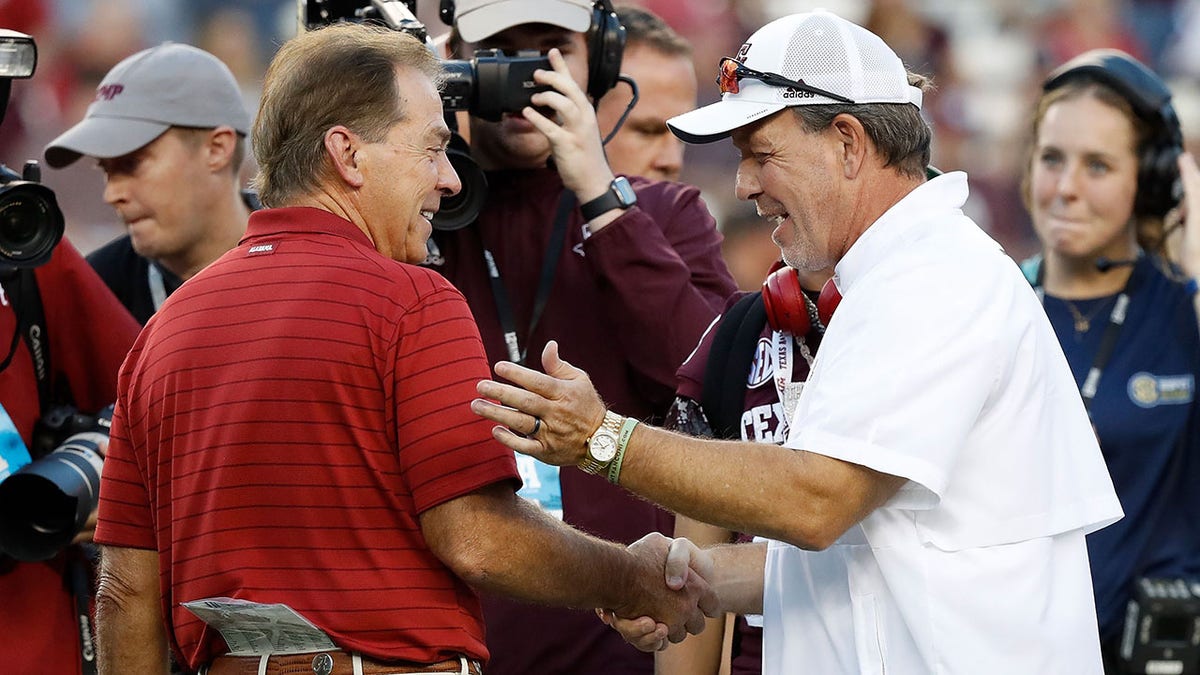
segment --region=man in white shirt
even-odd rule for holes
[[[673,119],[669,125],[684,141],[705,143],[731,136],[740,153],[737,197],[756,202],[788,264],[805,271],[834,266],[836,290],[823,300],[825,311],[836,305],[811,374],[798,398],[786,446],[696,440],[642,425],[605,410],[584,373],[562,361],[553,342],[542,356],[546,375],[501,363],[495,373],[523,388],[485,381],[478,392],[511,408],[477,399],[475,411],[502,424],[494,435],[512,448],[555,464],[577,464],[681,514],[773,541],[702,550],[676,539],[665,571],[669,586],[696,572],[713,582],[726,611],[765,614],[763,673],[788,673],[1100,673],[1101,662],[1084,535],[1119,519],[1122,513],[1065,358],[1035,296],[1012,260],[960,210],[968,192],[964,173],[925,178],[931,133],[919,113],[925,79],[910,73],[879,37],[825,11],[779,18],[758,31],[719,70],[723,100]],[[643,650],[665,647],[665,626],[607,619]]]

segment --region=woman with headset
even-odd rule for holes
[[[1139,62],[1115,50],[1093,50],[1069,62],[1050,75],[1036,109],[1023,191],[1043,253],[1022,265],[1039,294],[1077,380],[1125,513],[1124,519],[1087,537],[1107,673],[1115,672],[1125,612],[1137,579],[1144,577],[1200,579],[1200,427],[1200,408],[1195,399],[1200,366],[1197,282],[1200,271],[1200,213],[1192,213],[1191,224],[1183,225],[1177,207],[1182,134],[1165,84]],[[1183,227],[1177,258],[1167,256],[1165,243],[1175,228]]]

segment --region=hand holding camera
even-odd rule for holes
[[[590,102],[569,71],[565,60],[558,49],[551,49],[548,55],[551,70],[539,70],[533,76],[537,83],[550,86],[550,90],[534,94],[531,98],[532,105],[548,108],[556,114],[557,120],[551,119],[537,109],[528,106],[522,110],[522,115],[549,139],[556,167],[566,187],[577,195],[581,202],[586,202],[605,193],[614,178],[604,153],[595,112]]]
[[[109,406],[96,415],[82,414],[70,407],[55,408],[44,414],[35,431],[33,460],[0,483],[0,552],[22,561],[48,560],[71,543],[89,540],[94,526],[100,480],[113,408]]]

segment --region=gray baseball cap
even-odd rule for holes
[[[530,23],[545,23],[576,32],[586,32],[592,23],[593,0],[460,0],[455,4],[454,23],[465,42],[477,42],[514,26]]]
[[[47,163],[54,168],[66,167],[84,155],[104,159],[123,156],[139,149],[154,140],[172,126],[211,128],[226,125],[243,135],[248,135],[251,120],[234,77],[226,65],[208,52],[188,45],[168,42],[139,52],[125,59],[112,68],[98,87],[95,99],[80,122],[47,145],[44,155]]]

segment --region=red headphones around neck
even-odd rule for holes
[[[768,322],[772,329],[782,331],[801,338],[808,334],[816,321],[819,331],[823,332],[842,297],[831,278],[823,287],[815,305],[803,292],[796,270],[781,261],[774,264],[762,287],[762,294]]]

